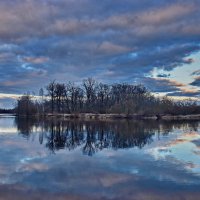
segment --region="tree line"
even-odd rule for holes
[[[15,110],[18,115],[29,115],[53,113],[93,113],[106,114],[110,113],[125,114],[138,114],[142,115],[163,114],[200,114],[200,106],[195,101],[175,101],[167,97],[159,98],[154,96],[147,88],[142,85],[136,85],[125,83],[107,84],[98,82],[92,78],[86,78],[80,85],[76,85],[70,82],[66,84],[52,81],[44,88],[40,88],[39,95],[37,98],[28,94],[24,95],[18,99]]]
[[[14,114],[14,109],[1,109],[0,107],[0,114]]]

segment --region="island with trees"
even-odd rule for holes
[[[111,118],[119,118],[162,119],[200,119],[200,105],[195,101],[188,100],[181,101],[173,100],[166,96],[162,97],[157,97],[145,87],[142,85],[136,85],[124,83],[108,84],[98,82],[92,78],[84,79],[81,85],[76,85],[70,82],[66,84],[52,81],[44,88],[41,88],[38,96],[33,96],[26,94],[20,97],[16,103],[15,112],[18,116],[63,116],[67,118],[96,118],[100,119]]]

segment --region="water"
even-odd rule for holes
[[[200,199],[200,123],[196,121],[184,122],[133,121],[118,120],[105,122],[91,121],[74,121],[48,120],[44,121],[38,120],[19,119],[9,116],[0,116],[0,199],[8,200],[47,199],[94,200],[104,199],[135,200],[166,200],[170,198],[170,200],[195,200]]]

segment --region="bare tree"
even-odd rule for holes
[[[33,101],[31,96],[29,95],[24,95],[18,99],[16,109],[18,115],[28,116],[35,115],[37,112],[37,106]]]
[[[66,93],[66,88],[64,84],[56,83],[55,86],[55,96],[57,108],[58,113],[59,111],[60,113],[63,108],[63,105],[62,105],[64,101]]]
[[[85,90],[86,98],[86,105],[87,109],[92,109],[90,108],[94,107],[96,97],[96,93],[97,83],[94,79],[90,78],[83,80],[83,86]]]
[[[55,80],[51,82],[50,82],[48,86],[46,87],[48,94],[49,98],[50,96],[51,102],[51,111],[53,114],[54,110],[54,106],[55,98],[56,94],[55,96],[56,85]]]
[[[42,114],[44,114],[44,91],[42,87],[39,91],[39,95],[41,98],[41,104],[42,110]]]

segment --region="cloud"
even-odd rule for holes
[[[118,54],[128,52],[131,50],[129,48],[114,44],[110,42],[106,42],[106,41],[102,43],[98,48],[99,51],[101,52],[101,51],[108,54]]]
[[[57,2],[53,0],[44,0],[40,1],[28,0],[8,0],[0,2],[0,19],[1,23],[0,32],[0,92],[11,93],[22,93],[27,90],[34,91],[45,85],[51,80],[57,79],[64,82],[71,81],[79,81],[86,77],[91,76],[96,78],[105,82],[117,82],[122,81],[133,82],[139,79],[151,82],[152,90],[159,90],[167,92],[172,91],[179,90],[179,86],[173,85],[168,85],[168,82],[160,79],[154,80],[147,80],[145,77],[149,75],[154,68],[162,69],[166,71],[170,71],[177,67],[187,64],[192,66],[195,60],[187,57],[200,50],[200,38],[199,40],[200,28],[196,25],[200,23],[200,3],[195,0],[188,1],[178,0],[172,1],[162,0],[158,1],[138,0],[134,1],[130,0],[124,0],[123,3],[119,0],[114,2],[105,0],[100,1],[94,0],[61,0]],[[160,74],[160,77],[167,78],[168,76]],[[163,85],[167,85],[165,90]]]
[[[166,78],[170,77],[170,74],[158,74],[157,77],[160,78]]]
[[[168,93],[167,96],[178,97],[184,97],[193,98],[195,99],[200,96],[200,90],[195,88],[190,88],[192,89],[185,87],[180,87],[180,91],[172,92]]]
[[[168,79],[162,78],[156,78],[146,77],[142,77],[144,78],[137,79],[137,83],[145,85],[149,90],[153,92],[158,92],[160,93],[165,92],[163,93],[172,92],[179,92],[181,90],[180,87],[185,86],[185,85],[176,81]]]
[[[22,85],[26,85],[28,83],[26,79],[25,81],[23,80],[19,81],[21,80],[17,81],[6,81],[0,84],[3,86],[9,86]]]
[[[191,75],[193,76],[194,75],[200,75],[200,70],[195,70]]]
[[[34,64],[41,64],[46,62],[49,61],[49,58],[45,57],[25,57],[23,58],[24,62],[26,62]]]
[[[184,59],[184,60],[186,64],[190,64],[195,62],[195,60],[191,58],[187,58],[189,59]]]
[[[186,16],[192,14],[192,12],[195,12],[196,8],[194,4],[188,4],[183,3],[183,4],[176,3],[174,4],[168,5],[166,6],[148,10],[138,16],[137,20],[139,24],[157,25],[161,25],[173,22],[176,20]]]
[[[179,92],[181,91],[177,92],[170,93],[166,96],[170,96],[185,97],[189,97],[187,98],[192,97],[199,97],[200,95],[200,91],[196,92],[181,92],[183,91]]]
[[[197,77],[196,77],[194,81],[191,83],[189,84],[195,86],[200,86],[200,76],[199,76]]]

